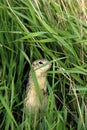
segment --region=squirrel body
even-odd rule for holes
[[[32,75],[32,71],[30,71],[27,88],[27,95],[25,99],[24,103],[26,107],[29,112],[35,112],[39,110],[42,110],[42,112],[45,108],[47,103],[47,81],[46,83],[47,77],[47,72],[49,68],[50,70],[51,64],[48,64],[49,61],[45,59],[39,59],[41,60],[37,60],[33,62],[32,67],[33,70],[38,84],[40,92],[41,100],[40,102],[40,100],[36,90],[36,85],[34,81],[34,77]]]

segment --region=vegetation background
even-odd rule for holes
[[[0,0],[0,130],[46,130],[87,130],[87,1],[85,0]],[[46,58],[53,64],[51,69],[48,73],[48,81],[49,79],[48,88],[49,97],[48,100],[48,105],[44,113],[40,113],[39,118],[33,115],[33,119],[23,110],[23,101],[25,97],[26,86],[28,75],[30,69],[30,65],[35,59]],[[24,115],[25,113],[25,119]]]

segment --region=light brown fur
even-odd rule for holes
[[[34,71],[35,76],[37,80],[40,91],[40,95],[42,100],[40,103],[40,100],[36,90],[36,86],[34,80],[33,81],[32,71],[30,72],[29,77],[29,83],[27,87],[27,95],[25,99],[25,105],[28,111],[31,112],[35,112],[39,110],[40,108],[40,110],[44,110],[45,107],[47,103],[47,93],[46,95],[47,89],[46,79],[47,77],[47,71],[51,66],[51,64],[47,64],[48,62],[48,60],[44,59],[40,59],[42,60],[37,60],[33,62],[32,67],[32,68]]]

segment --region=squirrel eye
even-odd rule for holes
[[[40,61],[39,64],[43,64],[44,63]]]

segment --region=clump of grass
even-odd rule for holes
[[[19,129],[30,129],[34,130],[38,129],[43,130],[43,129],[58,130],[58,129],[63,130],[68,129],[72,130],[79,129],[77,130],[87,129],[87,113],[86,115],[87,107],[86,97],[87,95],[87,86],[86,84],[87,80],[86,75],[87,77],[87,45],[86,47],[87,41],[87,6],[86,1],[79,1],[77,0],[73,1],[65,0],[67,1],[58,0],[60,1],[52,0],[46,1],[33,0],[25,1],[27,0],[21,1],[17,1],[19,0],[14,1],[8,0],[4,1],[2,0],[0,4],[0,20],[1,18],[0,27],[0,87],[0,129],[12,129],[10,130]],[[39,116],[42,119],[38,119],[34,115],[32,123],[32,116],[30,116],[24,111],[23,106],[23,101],[25,97],[26,84],[30,67],[30,65],[33,61],[42,57],[50,60],[53,64],[52,68],[48,73],[48,81],[49,79],[48,88],[49,97],[48,100],[48,105],[44,113],[40,113]],[[26,114],[24,119],[23,114]]]

